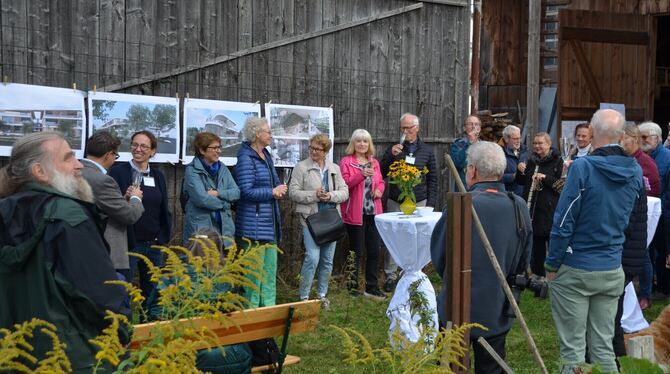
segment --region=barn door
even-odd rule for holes
[[[625,104],[627,120],[640,121],[653,118],[653,75],[655,63],[655,21],[654,17],[631,14],[620,14],[578,10],[559,10],[558,111],[559,121],[579,120],[589,120],[601,102]]]

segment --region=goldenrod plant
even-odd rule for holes
[[[117,368],[118,372],[145,373],[160,371],[177,372],[198,372],[195,365],[197,349],[204,346],[221,348],[215,333],[206,327],[197,327],[188,321],[195,317],[214,320],[225,326],[230,324],[226,313],[245,309],[247,299],[233,290],[243,287],[256,287],[251,279],[263,277],[261,254],[269,245],[249,245],[247,250],[240,250],[234,245],[226,247],[223,255],[213,240],[205,237],[191,238],[201,249],[197,255],[181,246],[158,247],[165,255],[165,265],[161,268],[155,267],[146,256],[137,255],[147,266],[153,282],[157,283],[157,300],[149,300],[147,308],[142,314],[165,322],[154,324],[151,328],[151,339],[136,350],[127,351],[118,344],[118,338],[114,324],[127,323],[125,319],[110,313],[111,326],[91,342],[101,348],[97,358],[101,361],[106,361]],[[134,304],[140,304],[144,301],[138,289],[132,283],[113,281],[125,286]]]
[[[71,364],[65,352],[65,345],[60,340],[56,332],[56,327],[52,324],[48,322],[34,318],[30,321],[26,321],[20,324],[15,324],[13,330],[0,328],[0,372],[29,373],[51,373],[55,374],[64,373],[72,372]],[[52,343],[52,349],[40,359],[34,356],[33,347],[28,341],[33,338],[35,334],[43,334],[49,337]]]
[[[465,343],[464,338],[468,330],[474,327],[486,329],[483,325],[474,323],[460,325],[448,330],[442,329],[438,334],[431,318],[431,310],[424,294],[418,290],[421,281],[417,280],[411,284],[409,289],[410,309],[412,316],[418,316],[419,339],[415,342],[406,338],[397,326],[391,337],[392,343],[382,348],[373,348],[365,337],[361,333],[349,328],[343,328],[333,325],[329,326],[342,335],[344,350],[344,362],[354,366],[363,365],[369,365],[389,373],[453,373],[452,367],[466,368],[460,363],[460,359],[464,357],[469,348]]]
[[[420,339],[416,342],[409,341],[397,330],[393,333],[394,346],[402,346],[403,350],[397,350],[388,345],[382,348],[373,348],[365,337],[355,330],[331,325],[330,327],[341,334],[344,347],[344,362],[353,366],[369,365],[386,373],[402,374],[419,373],[453,373],[452,366],[465,369],[459,360],[466,354],[468,348],[464,343],[464,337],[467,331],[474,327],[483,328],[478,324],[465,324],[448,330],[443,330],[435,337],[433,345],[427,345],[425,337],[435,333],[426,329],[421,331]]]
[[[223,255],[215,242],[210,239],[200,237],[193,239],[201,249],[196,255],[181,246],[157,247],[166,255],[166,265],[161,268],[155,267],[145,256],[137,255],[148,267],[153,281],[157,283],[157,300],[150,300],[146,311],[141,305],[145,301],[139,289],[130,283],[121,281],[112,281],[108,283],[123,285],[128,291],[133,307],[141,312],[143,318],[152,317],[164,321],[151,326],[150,339],[136,349],[129,349],[119,340],[118,329],[123,324],[131,324],[126,317],[108,311],[106,318],[109,324],[100,335],[89,342],[100,350],[96,354],[97,364],[93,372],[108,372],[109,365],[114,367],[117,373],[146,373],[167,372],[196,373],[196,352],[203,347],[220,347],[215,333],[206,327],[197,327],[191,322],[195,316],[213,320],[225,325],[230,324],[226,316],[228,312],[243,310],[248,300],[233,291],[242,287],[255,287],[251,279],[263,276],[261,255],[268,245],[249,245],[247,250],[239,250],[234,245],[226,248]],[[23,373],[67,373],[72,371],[71,364],[59,339],[54,324],[34,319],[14,326],[14,330],[0,329],[0,372],[8,371]],[[34,352],[29,340],[37,333],[46,334],[54,344],[51,351],[43,354]]]

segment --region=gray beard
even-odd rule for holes
[[[94,201],[92,189],[88,183],[83,177],[64,174],[54,169],[52,169],[53,174],[50,182],[52,187],[58,191],[75,197],[86,202],[93,203]]]

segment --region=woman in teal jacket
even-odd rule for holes
[[[187,245],[192,234],[200,229],[213,228],[221,235],[232,238],[236,230],[231,215],[231,204],[239,199],[240,191],[227,167],[219,161],[221,146],[220,138],[215,134],[207,132],[201,132],[195,136],[193,147],[196,156],[190,164],[186,167],[183,186],[183,191],[187,198],[185,209],[183,236],[183,242]]]

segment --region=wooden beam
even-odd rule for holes
[[[576,40],[588,42],[596,42],[600,43],[617,44],[648,45],[649,41],[649,34],[646,32],[638,32],[619,30],[598,29],[571,27],[562,27],[562,35],[563,40]]]
[[[573,39],[569,40],[569,44],[572,48],[577,60],[579,66],[581,71],[585,78],[589,87],[589,91],[593,100],[596,105],[599,105],[603,101],[603,97],[601,92],[597,81],[591,69],[590,65],[588,61],[581,45],[580,41]]]
[[[479,2],[475,2],[474,10],[472,15],[473,21],[472,59],[471,64],[471,98],[470,113],[473,114],[478,112],[480,69],[480,52],[481,30],[481,5]]]
[[[561,107],[561,120],[564,121],[572,120],[579,121],[589,121],[595,112],[600,108],[593,105],[593,107]],[[626,107],[626,117],[625,115],[627,121],[642,121],[646,120],[645,115],[645,108],[632,108]]]
[[[464,7],[469,6],[469,0],[415,0],[415,2],[426,3],[433,3],[437,4],[448,5]]]
[[[528,130],[527,134],[532,139],[537,131],[539,119],[539,103],[540,89],[539,85],[540,77],[540,42],[541,20],[541,5],[539,0],[529,0],[528,36],[527,89],[526,121],[524,125]]]
[[[159,80],[209,67],[252,54],[265,51],[287,45],[311,39],[344,30],[387,18],[395,16],[423,8],[423,3],[411,5],[378,14],[359,20],[345,23],[331,27],[291,37],[236,51],[229,54],[205,61],[198,65],[191,65],[178,68],[165,72],[153,74],[142,78],[135,78],[118,83],[99,88],[100,91],[115,91]]]

